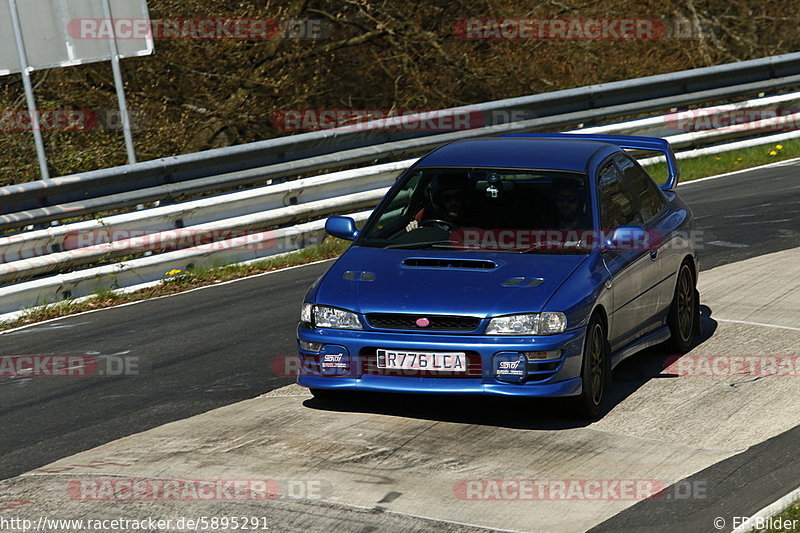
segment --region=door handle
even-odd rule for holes
[[[655,260],[657,259],[659,254],[659,250],[657,249],[653,250],[650,253],[651,260]]]

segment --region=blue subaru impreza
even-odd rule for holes
[[[355,242],[306,293],[297,334],[301,361],[298,382],[317,396],[330,396],[342,391],[375,391],[438,394],[485,394],[526,397],[568,397],[577,411],[586,416],[598,415],[614,366],[640,350],[666,341],[678,352],[687,352],[699,330],[699,296],[696,287],[698,268],[691,211],[674,191],[678,178],[676,160],[664,139],[607,135],[521,134],[455,142],[432,151],[402,174],[359,232],[350,217],[329,217],[325,226],[328,234]],[[660,187],[626,150],[657,151],[666,156],[669,177]]]

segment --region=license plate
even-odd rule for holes
[[[421,352],[401,350],[394,350],[378,349],[377,354],[377,364],[378,368],[388,369],[409,370],[434,371],[467,372],[467,360],[465,352]]]

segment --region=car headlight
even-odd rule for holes
[[[539,327],[539,335],[548,335],[561,333],[565,331],[567,322],[565,314],[560,312],[545,312],[540,314]]]
[[[493,318],[489,322],[486,332],[487,335],[548,335],[562,333],[566,328],[566,317],[563,313],[557,312],[545,312],[543,313],[535,313],[511,315]]]
[[[312,321],[312,314],[313,304],[309,303],[303,303],[301,310],[301,322],[308,323],[310,324]]]
[[[318,328],[353,329],[363,329],[356,313],[342,309],[308,303],[304,303],[301,310],[301,321]]]
[[[539,314],[521,314],[494,318],[490,320],[486,333],[490,335],[536,335],[538,331]]]

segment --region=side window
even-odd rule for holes
[[[660,213],[664,207],[664,202],[655,185],[651,178],[633,161],[629,158],[624,156],[619,155],[614,157],[615,162],[618,164],[622,172],[622,179],[623,185],[634,202],[634,206],[643,222],[647,222]]]
[[[620,172],[614,164],[609,161],[600,169],[598,187],[600,202],[602,229],[610,231],[620,226],[642,224],[633,204],[632,200],[622,186],[622,177]]]
[[[403,186],[390,201],[388,206],[385,207],[383,213],[375,226],[379,230],[398,222],[400,219],[409,215],[409,210],[413,210],[415,205],[417,210],[421,208],[420,194],[415,194],[415,192],[422,189],[417,187],[422,175],[422,170],[417,170],[406,182]]]

